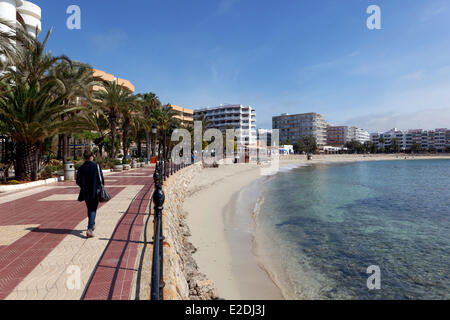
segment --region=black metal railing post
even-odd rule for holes
[[[156,165],[154,176],[155,190],[153,194],[154,210],[154,226],[153,249],[152,275],[151,286],[151,300],[163,300],[163,289],[165,285],[163,278],[163,248],[164,242],[162,216],[163,207],[165,200],[165,195],[162,189],[162,177],[163,179],[161,163]]]

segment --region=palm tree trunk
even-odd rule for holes
[[[63,159],[63,135],[61,134],[58,135],[58,140],[57,155],[57,159],[59,160]]]
[[[137,140],[137,146],[138,158],[142,157],[142,142],[140,137],[138,137]]]
[[[16,171],[15,175],[16,180],[23,181],[29,181],[27,180],[36,181],[37,179],[37,172],[38,174],[37,157],[38,149],[36,145],[33,145],[22,143],[17,144],[16,163]]]
[[[110,158],[115,158],[116,154],[115,146],[117,130],[116,125],[116,120],[115,118],[111,118],[110,120],[111,126],[111,145],[112,143],[111,149],[111,153]]]
[[[99,143],[101,144],[98,144],[98,149],[99,157],[102,158],[103,158],[103,143]]]
[[[123,153],[124,159],[125,159],[128,153],[128,145],[127,147],[128,140],[129,126],[128,124],[124,124],[122,138],[122,143]]]
[[[69,137],[67,134],[63,134],[62,137],[62,153],[63,163],[66,164],[67,162],[69,146]]]
[[[147,159],[150,160],[152,156],[152,145],[151,136],[151,132],[146,132],[146,145]]]

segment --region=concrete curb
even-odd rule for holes
[[[38,186],[40,186],[55,183],[62,180],[59,179],[61,178],[49,178],[51,179],[42,180],[23,184],[17,185],[12,185],[0,186],[0,193],[10,192],[13,191],[24,190]]]

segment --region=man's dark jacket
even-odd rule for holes
[[[97,199],[97,193],[100,188],[101,183],[99,177],[98,165],[95,162],[87,161],[78,169],[76,183],[81,188],[79,196],[77,201],[92,201]],[[103,172],[100,170],[101,179],[104,181]]]

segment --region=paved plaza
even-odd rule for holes
[[[111,201],[100,205],[97,215],[97,227],[94,239],[86,239],[87,217],[85,204],[77,201],[79,189],[74,182],[57,183],[23,191],[4,194],[0,194],[0,299],[13,300],[76,300],[80,299],[93,300],[127,300],[136,298],[135,288],[139,269],[141,247],[145,245],[142,241],[145,223],[149,218],[149,206],[153,191],[153,168],[148,167],[124,172],[105,175],[105,183],[112,196]]]

